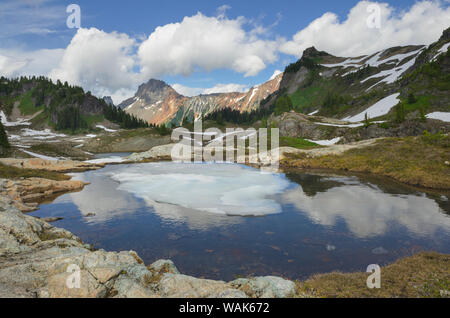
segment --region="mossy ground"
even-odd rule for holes
[[[403,258],[392,264],[381,269],[381,289],[369,289],[366,284],[368,276],[372,273],[341,273],[337,272],[325,274],[316,275],[305,281],[301,282],[296,282],[297,290],[297,296],[301,296],[331,298],[409,298],[428,297],[437,298],[450,296],[450,255],[440,254],[433,252],[422,252],[411,257]]]
[[[311,142],[302,138],[282,137],[280,137],[280,146],[283,147],[291,147],[299,149],[309,149],[321,147],[319,145],[313,142]]]
[[[340,170],[375,174],[389,177],[393,179],[407,184],[426,188],[450,190],[450,136],[439,134],[415,137],[381,139],[371,146],[363,148],[350,150],[341,155],[330,155],[314,158],[309,158],[308,154],[300,154],[290,155],[281,163],[286,167]]]

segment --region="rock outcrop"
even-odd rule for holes
[[[40,219],[26,215],[13,206],[13,200],[6,196],[0,194],[0,298],[13,297],[37,297],[50,298],[70,297],[95,298],[104,297],[127,298],[143,298],[222,297],[288,297],[293,295],[295,291],[294,283],[277,277],[259,277],[228,282],[200,279],[180,274],[171,260],[160,260],[147,267],[134,251],[110,252],[102,250],[95,250],[89,245],[85,244],[77,237],[66,230],[53,227]]]
[[[74,180],[61,181],[57,181],[39,178],[27,178],[25,179],[12,180],[4,179],[0,179],[0,193],[12,200],[12,204],[17,208],[23,212],[30,212],[36,210],[39,203],[48,198],[52,198],[60,194],[82,190],[86,183]]]
[[[57,172],[65,173],[68,172],[82,172],[90,170],[96,170],[104,167],[104,164],[94,164],[85,162],[68,160],[46,160],[39,158],[22,159],[10,158],[1,158],[0,163],[9,166],[26,169],[41,170]]]

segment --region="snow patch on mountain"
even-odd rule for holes
[[[367,109],[363,112],[354,116],[344,118],[343,120],[351,122],[359,122],[364,121],[366,113],[369,118],[375,118],[386,114],[396,105],[401,101],[397,98],[400,96],[400,93],[395,93],[379,101],[372,106]]]

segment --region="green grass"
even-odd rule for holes
[[[69,180],[71,178],[64,174],[59,173],[55,172],[31,169],[23,169],[5,165],[0,162],[0,178],[10,179],[27,178],[35,177],[38,178],[42,178],[59,181],[65,180]]]
[[[0,109],[2,109],[7,116],[10,116],[12,112],[14,104],[16,100],[14,97],[8,96],[0,96]]]
[[[46,107],[43,105],[39,106],[41,107],[36,107],[33,102],[32,97],[32,95],[33,89],[22,96],[20,99],[19,109],[23,115],[32,115],[39,111],[44,109]]]
[[[288,167],[328,169],[367,173],[389,177],[396,180],[410,185],[436,189],[450,189],[450,165],[446,164],[450,157],[450,137],[442,134],[426,135],[418,137],[394,138],[386,138],[379,140],[374,144],[363,148],[350,150],[341,155],[328,155],[320,157],[308,158],[307,154],[289,155],[284,164]]]
[[[309,149],[313,148],[320,147],[318,144],[308,141],[302,138],[286,137],[280,137],[280,146],[283,147],[290,147],[300,149]]]
[[[433,252],[423,252],[413,256],[401,259],[394,263],[381,269],[381,289],[369,289],[366,284],[368,278],[371,273],[338,273],[340,272],[316,275],[303,282],[297,282],[297,296],[302,296],[326,298],[432,298],[448,297],[444,293],[450,291],[450,255],[440,254]]]
[[[416,102],[411,104],[408,104],[406,100],[404,103],[406,112],[410,112],[415,111],[420,109],[427,110],[430,105],[431,96],[421,96],[416,98]]]
[[[311,108],[320,106],[322,99],[321,92],[321,88],[318,86],[311,86],[306,88],[298,90],[293,94],[290,97],[293,103],[295,111],[302,112],[306,108]]]
[[[88,127],[94,128],[95,123],[96,124],[104,121],[104,116],[102,115],[81,115],[82,119],[87,123]]]

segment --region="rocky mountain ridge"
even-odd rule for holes
[[[269,107],[275,104],[278,98],[287,95],[292,99],[295,112],[307,114],[318,115],[346,120],[354,119],[364,120],[364,112],[367,111],[370,118],[376,118],[390,113],[399,102],[408,102],[407,111],[422,111],[429,113],[436,111],[448,112],[449,80],[447,75],[450,71],[448,49],[450,45],[449,28],[438,41],[428,46],[422,45],[392,47],[369,55],[354,57],[337,57],[312,47],[306,50],[300,60],[288,66],[285,71],[279,89],[264,106]],[[390,100],[377,105],[380,101],[391,96],[396,96]],[[370,112],[375,104],[378,111]],[[407,101],[408,97],[413,100]]]
[[[277,91],[282,78],[282,74],[280,74],[263,84],[253,87],[248,91],[244,93],[237,92],[227,93],[220,93],[187,97],[178,93],[165,82],[153,79],[149,80],[146,84],[142,84],[133,98],[127,99],[118,106],[123,109],[128,113],[148,121],[149,123],[158,125],[168,123],[175,126],[180,125],[186,120],[191,122],[195,119],[220,109],[229,108],[243,112],[247,111],[251,111],[258,108],[261,101],[271,94]]]

